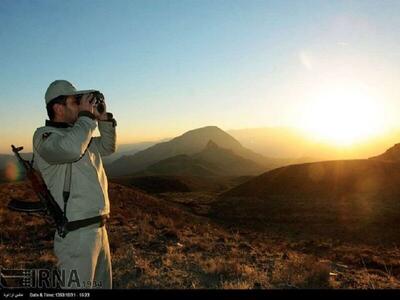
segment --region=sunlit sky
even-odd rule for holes
[[[311,136],[345,144],[357,139],[379,134],[388,128],[399,127],[400,73],[400,0],[324,1],[251,1],[186,0],[176,1],[120,1],[43,1],[0,0],[0,153],[9,153],[10,143],[25,145],[26,149],[31,149],[31,137],[35,129],[43,124],[46,117],[44,94],[49,83],[57,79],[67,79],[80,89],[99,88],[106,96],[109,110],[113,112],[118,122],[119,143],[126,143],[153,140],[179,135],[188,130],[213,124],[225,130],[243,128],[285,126],[300,128]]]

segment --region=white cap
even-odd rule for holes
[[[65,80],[56,80],[49,85],[45,94],[45,99],[46,105],[52,100],[60,96],[66,96],[84,94],[85,94],[97,91],[95,90],[82,90],[78,91],[71,83]]]

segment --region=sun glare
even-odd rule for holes
[[[363,87],[355,85],[356,86],[349,86],[331,87],[322,89],[317,93],[307,107],[304,107],[305,111],[305,115],[302,126],[305,131],[315,139],[321,140],[329,143],[341,146],[348,146],[369,138],[381,132],[383,128],[383,119],[380,106],[373,94]]]

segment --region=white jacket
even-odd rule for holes
[[[109,121],[96,121],[90,112],[81,112],[76,122],[72,125],[65,123],[46,121],[46,126],[38,128],[35,132],[33,138],[33,147],[35,166],[40,172],[50,192],[62,210],[64,210],[63,190],[67,166],[72,163],[71,183],[70,194],[66,209],[68,221],[79,220],[110,213],[110,207],[108,193],[108,181],[104,170],[101,156],[110,155],[116,151],[116,122],[109,113]],[[98,123],[100,137],[92,137]]]

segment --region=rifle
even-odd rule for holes
[[[28,160],[23,159],[19,153],[24,147],[16,147],[13,145],[11,145],[12,149],[18,160],[23,166],[26,171],[26,175],[31,184],[33,189],[38,197],[42,206],[43,206],[45,213],[51,217],[55,224],[57,229],[58,234],[64,238],[67,233],[67,225],[68,221],[63,212],[51,194],[46,185],[40,173],[33,168],[33,159],[30,163]]]

